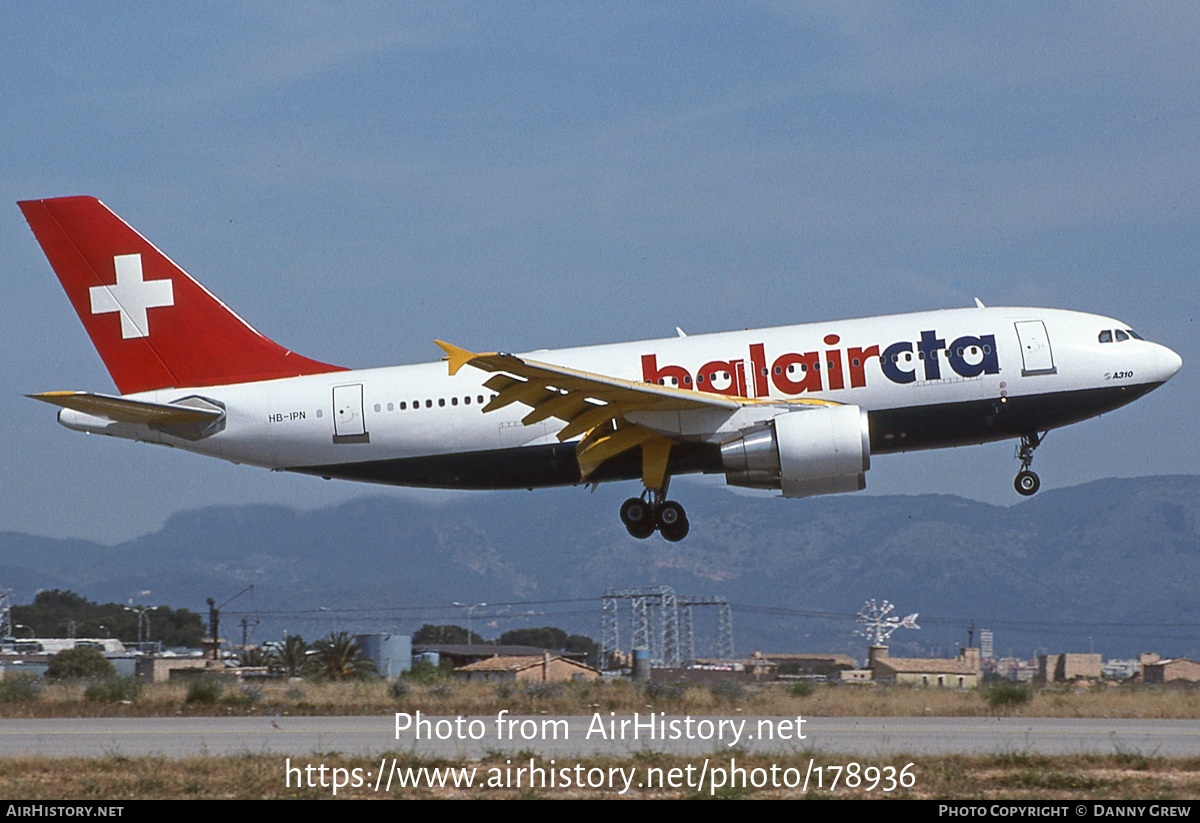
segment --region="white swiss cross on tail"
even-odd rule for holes
[[[174,306],[172,281],[168,279],[145,281],[143,276],[141,254],[114,256],[116,284],[111,286],[103,285],[89,288],[92,315],[119,312],[123,339],[147,337],[149,333],[147,310],[151,308]]]

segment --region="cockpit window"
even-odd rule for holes
[[[1115,331],[1116,340],[1119,342],[1124,341],[1130,340],[1129,335],[1119,329]]]
[[[1133,330],[1131,329],[1124,330],[1133,338],[1139,340],[1144,340],[1144,338]]]
[[[1100,333],[1098,338],[1100,343],[1111,343],[1113,338],[1111,330],[1105,330]]]

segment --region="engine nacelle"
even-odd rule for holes
[[[781,414],[764,425],[745,430],[741,436],[721,446],[721,456],[727,482],[731,485],[782,490],[783,497],[801,497],[857,491],[865,488],[865,473],[870,467],[869,427],[867,413],[855,405],[810,408]]]

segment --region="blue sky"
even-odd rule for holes
[[[7,423],[0,529],[116,540],[153,529],[174,511],[217,502],[265,501],[315,507],[381,489],[271,474],[157,448],[70,433],[23,393],[54,389],[112,390],[111,383],[14,203],[21,198],[96,194],[264,333],[303,354],[353,367],[436,360],[435,337],[478,349],[522,350],[728,329],[967,305],[1042,305],[1114,315],[1184,356],[1185,368],[1170,384],[1131,407],[1051,435],[1034,464],[1048,488],[1111,476],[1194,472],[1198,454],[1195,272],[1200,254],[1200,9],[1193,4],[486,3],[404,4],[0,3],[0,243],[8,263],[0,351],[0,409]],[[996,503],[1015,503],[1011,443],[876,459],[868,479],[869,493],[953,492]]]

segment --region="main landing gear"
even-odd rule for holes
[[[1030,470],[1034,452],[1045,436],[1039,436],[1036,432],[1022,436],[1017,456],[1021,463],[1021,469],[1016,476],[1014,486],[1017,492],[1024,496],[1030,496],[1036,493],[1040,487],[1040,479],[1037,474]]]
[[[620,510],[620,516],[630,535],[641,540],[647,538],[657,530],[669,542],[676,542],[685,538],[691,528],[683,508],[679,503],[665,499],[665,491],[647,489],[640,498],[631,498],[625,501]]]

